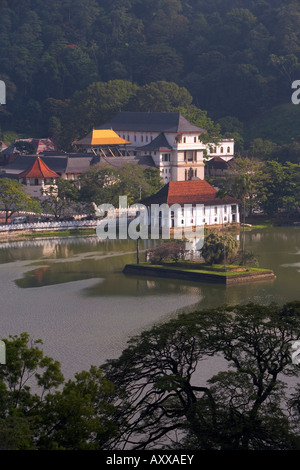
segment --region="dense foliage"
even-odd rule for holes
[[[299,79],[300,67],[299,63],[300,45],[299,35],[300,15],[299,1],[291,0],[283,3],[278,0],[249,1],[245,0],[152,0],[145,1],[137,0],[68,0],[45,2],[38,0],[2,0],[0,6],[0,36],[1,78],[7,85],[7,106],[1,108],[1,128],[48,136],[61,131],[61,114],[75,94],[85,90],[94,83],[105,83],[116,80],[136,86],[143,86],[160,81],[171,82],[187,89],[197,107],[206,110],[214,120],[230,116],[244,122],[277,105],[290,102],[292,81]],[[144,104],[144,96],[135,96],[136,106]],[[101,119],[107,118],[104,112]]]
[[[295,382],[299,376],[299,353],[294,347],[299,345],[300,331],[300,303],[296,301],[280,306],[251,304],[222,307],[182,314],[150,329],[131,339],[128,346],[119,358],[108,361],[100,367],[92,366],[89,371],[78,372],[72,380],[65,381],[58,362],[44,355],[41,341],[31,339],[27,333],[5,339],[6,347],[6,365],[0,365],[0,449],[5,450],[116,450],[126,448],[142,449],[261,450],[300,450],[299,412],[300,399],[299,386]],[[287,389],[285,384],[291,380],[294,387]],[[207,361],[213,366],[209,375]]]

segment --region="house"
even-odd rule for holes
[[[38,155],[33,161],[29,168],[22,172],[18,174],[19,182],[26,185],[26,192],[32,197],[40,198],[44,195],[44,191],[51,186],[56,185],[56,179],[59,178],[59,175],[48,167]]]
[[[169,211],[168,220],[163,221],[171,227],[190,227],[204,225],[211,226],[235,223],[240,223],[239,210],[239,201],[231,196],[218,197],[218,191],[205,180],[195,180],[191,181],[180,181],[167,183],[163,188],[154,195],[141,202],[147,207],[149,218],[151,218],[151,214],[159,206],[166,204],[169,208],[174,205],[174,211]]]
[[[87,136],[73,143],[77,148],[84,149],[87,151],[93,152],[95,155],[99,155],[105,158],[109,157],[113,157],[122,155],[119,149],[121,145],[123,147],[131,143],[123,139],[115,132],[111,129],[93,129]]]
[[[47,166],[50,169],[59,174],[60,178],[72,180],[77,179],[78,175],[89,169],[95,163],[99,162],[99,158],[92,154],[73,154],[45,152],[44,154],[40,154],[39,157]],[[1,176],[17,178],[20,173],[28,169],[36,159],[38,155],[16,155],[15,158],[6,165],[1,167]]]
[[[125,150],[131,143],[125,139],[121,137],[111,129],[93,129],[86,137],[74,142],[74,146],[82,151],[86,151],[88,154],[93,153],[104,166],[119,169],[127,163],[140,166],[144,169],[155,166],[153,159],[142,155],[131,154]]]
[[[179,112],[119,112],[109,121],[94,130],[113,129],[122,139],[127,141],[126,146],[120,145],[119,150],[124,157],[132,156],[143,157],[144,161],[148,159],[151,165],[155,165],[159,170],[162,178],[165,183],[172,181],[187,181],[195,178],[204,180],[204,155],[208,154],[210,158],[217,155],[222,155],[225,159],[233,157],[234,149],[234,139],[225,139],[217,146],[210,146],[201,142],[201,135],[206,133],[206,130],[192,124]],[[90,146],[88,150],[101,154],[101,146]]]
[[[223,158],[219,156],[215,156],[208,160],[205,165],[205,176],[212,177],[225,177],[228,172],[230,165],[230,160],[228,161],[224,160]]]

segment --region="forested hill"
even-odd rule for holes
[[[300,2],[296,0],[208,0],[0,0],[0,55],[1,61],[0,78],[7,84],[7,106],[0,109],[1,127],[19,132],[29,132],[45,136],[61,126],[61,109],[71,101],[75,92],[83,91],[92,83],[118,80],[131,83],[141,87],[153,82],[171,82],[185,88],[192,97],[194,105],[205,111],[214,121],[226,116],[234,116],[244,123],[277,105],[290,102],[292,81],[300,78]]]

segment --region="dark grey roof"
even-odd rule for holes
[[[89,169],[90,165],[94,163],[94,155],[88,154],[83,155],[77,154],[63,154],[53,155],[49,156],[40,154],[40,157],[49,168],[54,171],[60,174],[65,173],[80,173]],[[15,158],[12,162],[4,166],[3,169],[5,172],[10,173],[10,170],[18,170],[23,171],[30,167],[35,159],[36,159],[36,155],[20,155]]]
[[[128,163],[134,165],[138,165],[143,169],[145,169],[151,167],[156,167],[154,162],[151,156],[149,155],[145,155],[143,156],[128,156],[110,157],[106,157],[106,158],[102,156],[100,158],[100,162],[115,168],[120,168],[126,164]]]
[[[160,133],[158,136],[149,143],[144,146],[138,148],[141,150],[148,151],[152,151],[162,149],[172,150],[172,146],[168,143],[167,139],[164,133]]]
[[[112,128],[115,132],[120,131],[168,132],[179,133],[197,132],[198,133],[206,132],[205,130],[192,124],[179,112],[120,112],[112,118],[109,122],[97,127],[99,129]]]
[[[75,156],[75,155],[67,157],[67,163],[65,172],[68,173],[81,173],[88,170],[90,167],[94,162],[94,155],[90,154],[89,155],[81,156]]]

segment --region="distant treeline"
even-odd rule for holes
[[[237,0],[128,0],[53,0],[46,2],[39,0],[2,0],[0,4],[0,53],[1,63],[0,78],[7,84],[7,105],[0,108],[0,124],[2,131],[9,129],[21,133],[48,136],[57,132],[61,125],[61,108],[68,105],[75,92],[84,91],[91,83],[121,80],[142,87],[153,82],[172,82],[180,87],[184,87],[192,97],[194,105],[203,110],[214,120],[228,116],[232,116],[244,122],[277,105],[290,101],[292,81],[300,78],[300,4],[296,1],[263,0],[259,1]]]

